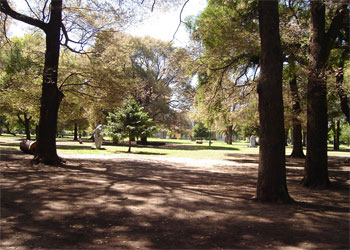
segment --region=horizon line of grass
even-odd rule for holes
[[[224,159],[229,154],[259,154],[259,147],[253,148],[248,148],[249,142],[240,141],[236,141],[231,145],[224,143],[226,142],[214,140],[211,146],[208,145],[208,141],[203,140],[203,144],[198,144],[194,141],[181,139],[170,139],[150,138],[149,142],[164,142],[168,145],[176,145],[172,148],[165,148],[161,146],[139,145],[133,145],[131,154],[140,155],[166,156],[177,157],[185,157],[199,159]],[[94,144],[93,142],[84,140],[84,141],[81,145],[78,141],[66,140],[70,138],[57,138],[57,149],[58,153],[71,154],[99,154],[103,155],[122,154],[127,154],[128,145],[114,145],[109,142],[108,145],[102,145],[106,150],[94,150],[91,148]],[[19,150],[19,145],[16,141],[23,139],[21,136],[12,136],[0,137],[7,138],[11,142],[0,144],[0,148],[11,148]],[[350,147],[342,145],[341,147],[341,151],[328,150],[328,155],[333,156],[350,156]],[[291,146],[286,146],[286,156],[290,155],[292,149]]]

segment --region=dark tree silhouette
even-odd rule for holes
[[[292,98],[292,110],[293,114],[292,123],[293,145],[293,149],[291,155],[292,158],[305,158],[304,151],[303,153],[302,136],[302,126],[300,118],[297,116],[299,116],[301,112],[300,99],[297,84],[297,79],[295,74],[293,74],[293,75],[289,82]]]
[[[285,152],[284,121],[282,91],[282,58],[280,37],[279,30],[279,24],[278,1],[267,1],[259,0],[259,26],[261,42],[261,73],[258,85],[260,126],[260,145],[259,168],[256,195],[256,200],[264,202],[280,202],[287,203],[292,201],[287,189],[285,163]]]
[[[327,91],[326,72],[328,60],[330,52],[334,45],[334,42],[342,28],[344,28],[344,19],[349,7],[345,4],[339,6],[335,13],[336,13],[331,21],[328,31],[326,31],[325,3],[319,0],[310,2],[310,14],[311,34],[309,58],[309,69],[307,93],[307,152],[304,176],[302,182],[304,186],[310,186],[327,187],[330,183],[328,175],[328,163],[327,150],[328,128],[327,103]]]
[[[34,162],[38,163],[42,162],[46,164],[55,165],[59,164],[61,161],[57,154],[56,145],[57,121],[58,109],[64,94],[58,89],[57,84],[58,71],[60,48],[60,36],[62,24],[62,0],[52,0],[50,3],[50,20],[47,22],[24,15],[13,10],[9,5],[7,0],[1,0],[0,5],[0,11],[9,16],[15,19],[39,28],[43,30],[46,36],[46,43],[45,60],[43,76],[40,115],[39,125],[37,137],[37,147]]]

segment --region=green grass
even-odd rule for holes
[[[227,145],[226,143],[219,141],[214,141],[210,147],[207,141],[203,141],[203,144],[198,144],[194,141],[168,139],[164,140],[152,138],[148,141],[165,142],[166,146],[147,146],[133,145],[131,150],[133,154],[137,154],[159,156],[184,157],[203,159],[223,159],[226,154],[231,154],[235,152],[257,154],[258,152],[258,148],[248,148],[248,143],[235,143],[232,145]],[[119,146],[102,145],[106,150],[91,150],[92,142],[84,142],[83,144],[69,145],[61,145],[60,140],[58,140],[58,152],[85,154],[122,154],[127,153],[128,146],[117,145]]]
[[[198,144],[194,141],[177,139],[162,139],[152,138],[148,141],[165,142],[166,146],[149,146],[133,145],[131,154],[140,155],[165,156],[174,157],[186,157],[198,159],[225,159],[228,154],[259,154],[259,148],[248,148],[249,143],[243,142],[234,142],[231,146],[222,141],[212,141],[213,143],[210,147],[207,141],[203,141],[203,144]],[[90,149],[94,144],[90,141],[86,141],[82,144],[72,140],[72,138],[57,138],[57,146],[58,154],[62,153],[67,154],[99,154],[103,155],[126,154],[129,146],[117,145],[110,145],[112,144],[107,142],[102,146],[106,149],[102,150]],[[23,136],[15,136],[5,134],[5,135],[0,136],[0,148],[11,148],[19,150],[19,141],[25,137]],[[341,151],[332,151],[332,145],[329,145],[329,150],[328,155],[333,156],[350,156],[350,146],[341,145]],[[286,149],[286,155],[290,154],[292,149],[290,145]]]

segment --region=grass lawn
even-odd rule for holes
[[[194,141],[178,139],[166,139],[150,138],[149,142],[162,142],[167,143],[163,146],[151,146],[133,145],[132,150],[132,154],[140,154],[158,156],[185,157],[197,159],[225,159],[228,154],[233,154],[237,153],[242,154],[259,154],[259,148],[248,148],[249,143],[241,141],[239,142],[234,142],[231,146],[222,141],[212,141],[213,143],[210,147],[208,141],[203,141],[203,144],[198,144]],[[65,154],[100,154],[104,155],[119,154],[126,154],[128,147],[125,145],[113,145],[107,139],[103,146],[105,150],[92,150],[93,142],[86,140],[81,144],[75,141],[74,142],[70,136],[65,138],[57,138],[57,146],[58,154],[61,152]],[[0,147],[19,149],[19,141],[25,137],[21,136],[15,136],[3,134],[0,138]],[[329,150],[328,155],[333,156],[350,156],[350,147],[345,145],[341,145],[341,151],[332,151],[332,145],[329,145]],[[291,154],[292,146],[286,146],[286,155]]]

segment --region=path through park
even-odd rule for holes
[[[66,155],[66,166],[54,167],[30,164],[31,156],[12,149],[1,149],[1,249],[84,249],[88,248],[105,249],[229,249],[256,248],[291,249],[349,249],[349,159],[342,157],[330,157],[330,175],[333,186],[329,190],[305,189],[298,184],[302,175],[302,161],[287,159],[288,186],[291,195],[297,202],[292,205],[274,205],[257,203],[253,199],[257,175],[257,156],[235,154],[228,156],[228,161],[207,161],[173,158],[164,159],[137,155],[108,157],[94,156],[86,157]]]

